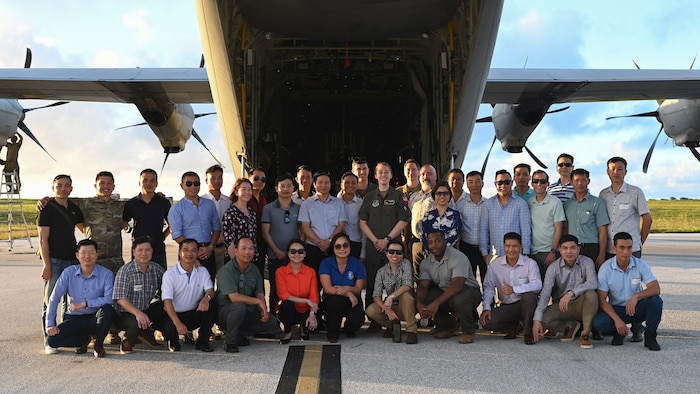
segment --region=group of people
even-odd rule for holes
[[[611,185],[595,197],[588,192],[589,172],[573,167],[573,156],[564,153],[556,159],[560,180],[550,185],[547,173],[519,163],[513,173],[500,169],[495,176],[496,196],[483,198],[483,173],[453,169],[442,182],[433,166],[410,159],[403,165],[407,183],[396,188],[390,184],[394,175],[388,162],[376,163],[373,184],[366,158],[353,158],[351,171],[341,175],[339,192],[332,196],[333,175],[301,165],[294,176],[285,173],[275,178],[276,199],[268,203],[263,192],[268,179],[263,168],[255,168],[247,178],[236,179],[230,197],[221,192],[224,171],[217,164],[205,170],[208,192],[200,196],[201,181],[196,171],[183,173],[180,184],[185,196],[173,205],[156,191],[158,174],[148,168],[140,173],[141,194],[128,201],[113,200],[114,178],[110,172],[97,173],[95,198],[69,199],[73,181],[66,174],[53,178],[54,197],[39,202],[40,250],[44,265],[45,296],[43,322],[46,354],[56,353],[58,347],[74,347],[83,354],[94,334],[94,356],[105,356],[103,344],[109,334],[123,331],[119,350],[129,353],[138,339],[158,347],[153,330],[160,330],[171,352],[181,350],[180,335],[204,352],[214,351],[210,343],[219,330],[225,337],[224,350],[232,353],[249,344],[251,335],[278,337],[282,344],[292,341],[294,327],[299,326],[299,337],[306,340],[313,332],[325,332],[328,341],[335,344],[342,334],[352,339],[369,318],[368,332],[395,338],[397,324],[405,320],[406,344],[418,343],[418,326],[434,325],[434,338],[443,339],[459,334],[459,344],[472,343],[478,326],[514,338],[522,331],[526,345],[543,338],[560,336],[563,341],[573,340],[580,328],[580,347],[592,348],[591,339],[602,339],[602,334],[613,334],[612,345],[621,345],[630,330],[633,342],[643,341],[650,350],[660,350],[655,334],[663,311],[658,282],[640,253],[651,226],[651,216],[642,190],[624,182],[627,161],[616,156],[607,161]],[[133,222],[132,262],[124,264],[121,254],[121,228]],[[164,241],[169,234],[179,245],[179,261],[168,269]],[[74,225],[83,231],[88,239],[75,243]],[[270,289],[267,303],[264,282],[266,271]],[[199,327],[196,341],[191,332]]]

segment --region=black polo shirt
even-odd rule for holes
[[[141,199],[140,194],[125,203],[123,214],[123,221],[134,220],[134,229],[132,235],[134,238],[144,236],[150,236],[153,246],[154,254],[165,254],[165,247],[163,233],[164,223],[166,222],[169,210],[171,206],[169,200],[157,194],[147,203]]]
[[[83,222],[83,215],[79,207],[69,200],[67,208],[52,199],[48,203],[45,208],[38,213],[37,221],[39,227],[49,227],[50,232],[48,237],[50,257],[66,260],[76,260],[75,254],[76,250],[75,225]]]

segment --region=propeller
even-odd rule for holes
[[[648,153],[645,157],[643,164],[643,173],[647,173],[648,168],[652,153],[655,147],[655,145],[660,135],[663,130],[663,124],[662,124],[652,144],[649,149]]]
[[[490,154],[495,143],[497,139],[495,135],[492,141],[492,143],[488,151],[483,164],[481,172],[483,178],[483,174],[485,173],[485,171]]]
[[[654,117],[662,124],[646,155],[643,164],[643,173],[647,173],[648,168],[653,151],[656,143],[660,135],[664,128],[663,124],[659,118],[658,110],[652,111],[643,113],[630,115],[618,116],[607,117],[606,120],[621,118],[642,117]]]
[[[213,154],[200,137],[198,133],[193,129],[192,131],[192,135],[209,153],[214,159],[217,163],[217,164],[223,168],[225,168],[224,164],[219,161]]]
[[[61,102],[57,102],[43,106],[30,108],[24,108],[23,111],[25,113],[35,110],[40,109],[47,108],[67,104],[70,102],[64,101],[59,101]]]
[[[534,161],[542,168],[547,169],[547,167],[541,160],[537,158],[534,154],[528,147],[524,145],[523,147]]]
[[[22,120],[20,123],[19,121],[18,128],[20,129],[39,146],[45,153],[55,161],[57,160],[43,147],[43,146],[30,130]]]
[[[25,63],[24,68],[30,68],[32,59],[32,53],[30,48],[26,48],[26,50]]]
[[[689,146],[688,147],[689,149],[695,158],[699,161],[700,161],[700,152],[697,151],[695,147]]]

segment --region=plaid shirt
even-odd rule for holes
[[[133,259],[131,262],[120,268],[116,276],[114,284],[113,298],[115,301],[115,307],[118,312],[122,312],[125,310],[116,302],[120,299],[127,299],[137,308],[142,311],[146,310],[159,289],[160,289],[163,275],[165,271],[161,266],[153,262],[149,262],[146,272],[144,273]]]
[[[385,290],[387,295],[392,294],[402,286],[407,285],[413,289],[413,271],[411,263],[406,258],[400,261],[395,274],[391,272],[390,264],[386,264],[379,269],[376,274],[375,285],[373,293],[373,297],[382,297]],[[397,304],[399,299],[394,299],[393,303]]]

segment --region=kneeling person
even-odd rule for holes
[[[263,280],[261,273],[255,265],[251,264],[255,255],[255,247],[252,239],[248,237],[243,237],[230,245],[228,252],[233,258],[220,269],[217,276],[218,291],[217,300],[219,307],[218,320],[220,327],[226,334],[225,352],[235,353],[239,351],[238,346],[244,346],[250,343],[246,336],[258,333],[267,333],[276,334],[280,332],[278,320],[269,313],[265,299]]]
[[[91,335],[95,334],[94,356],[102,358],[106,355],[103,344],[108,333],[114,316],[113,301],[112,297],[113,291],[114,275],[110,270],[97,264],[97,245],[95,241],[86,239],[80,241],[77,245],[76,256],[80,264],[67,267],[61,274],[49,299],[48,312],[46,323],[46,331],[48,335],[48,344],[51,348],[66,347],[75,347],[78,354],[86,353]],[[69,305],[63,322],[56,327],[57,308],[62,298],[67,294]]]
[[[442,339],[451,337],[459,328],[455,320],[457,320],[462,330],[459,340],[461,344],[472,343],[478,324],[474,319],[475,311],[481,300],[481,294],[467,257],[458,250],[452,247],[448,248],[444,233],[438,230],[434,230],[428,234],[428,246],[430,253],[420,264],[420,272],[418,286],[416,294],[417,309],[423,319],[431,317],[435,320],[436,330],[435,338]]]
[[[195,266],[199,250],[197,240],[188,238],[181,241],[179,245],[179,262],[164,273],[162,283],[162,298],[166,315],[163,321],[163,336],[167,340],[170,351],[180,351],[179,335],[186,335],[188,330],[199,328],[199,335],[196,342],[196,349],[205,352],[214,351],[209,342],[216,313],[215,294],[208,270],[203,266]]]
[[[393,321],[405,320],[407,324],[407,335],[406,344],[414,344],[418,343],[415,300],[412,294],[413,290],[413,278],[412,263],[407,259],[403,258],[404,247],[400,240],[392,239],[387,246],[386,255],[389,263],[377,270],[373,295],[373,303],[367,307],[366,312],[367,316],[386,328],[385,337],[391,337]],[[383,291],[388,295],[382,301]]]
[[[598,298],[595,290],[597,286],[597,279],[594,262],[586,256],[579,254],[580,250],[578,239],[572,235],[568,234],[561,237],[559,247],[561,257],[555,260],[548,266],[538,304],[533,317],[533,333],[535,343],[543,333],[544,327],[563,332],[562,341],[569,341],[573,339],[579,326],[578,321],[584,322],[580,337],[580,348],[592,348],[590,337],[593,319],[598,311]],[[574,321],[573,326],[567,327],[568,321]],[[552,305],[547,306],[551,295]]]

